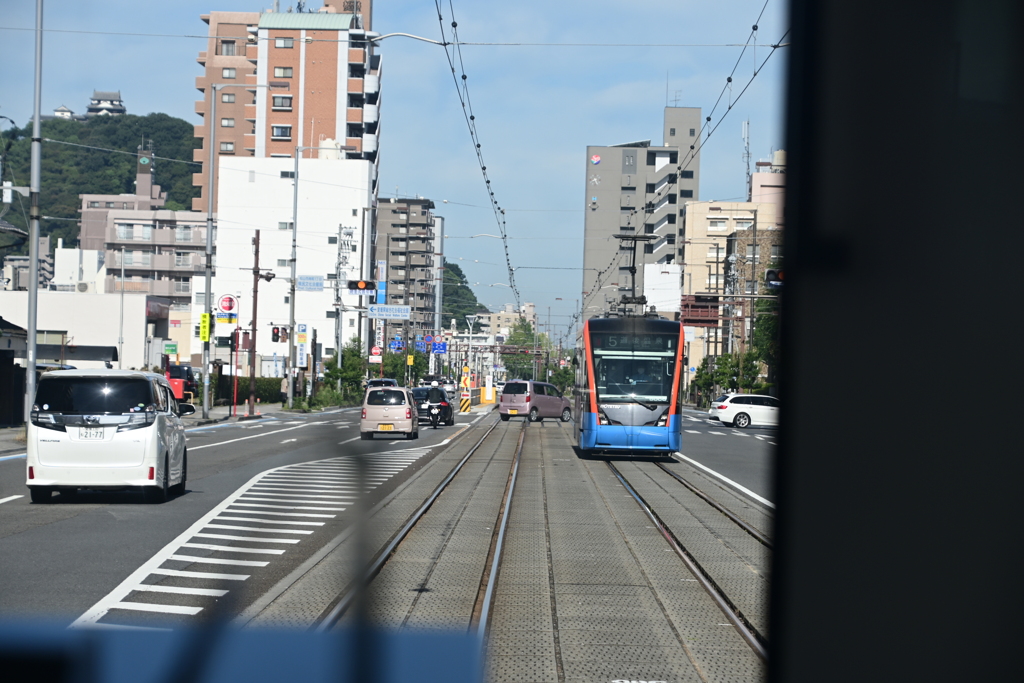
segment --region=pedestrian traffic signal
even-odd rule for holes
[[[347,282],[349,291],[372,293],[376,291],[377,285],[376,281],[360,280],[351,280]]]
[[[280,327],[276,326],[272,328],[272,342],[280,342]]]
[[[767,269],[765,273],[765,282],[770,287],[780,287],[783,285],[784,277],[784,271],[781,269]]]

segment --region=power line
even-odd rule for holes
[[[445,52],[470,136],[472,141],[493,213],[501,236],[510,286],[512,290],[517,308],[521,306],[520,295],[515,280],[514,270],[511,265],[504,212],[498,203],[489,178],[481,149],[481,145],[476,125],[476,117],[473,111],[468,86],[468,78],[466,74],[461,49],[458,43],[457,24],[455,20],[453,2],[449,0],[449,5],[452,16],[451,26],[455,50],[461,73],[461,85],[456,73],[455,62],[446,37],[440,0],[435,0],[443,47]]]

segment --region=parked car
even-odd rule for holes
[[[374,434],[381,433],[388,435],[403,433],[407,439],[417,439],[419,419],[415,399],[411,390],[403,388],[386,386],[368,388],[363,401],[360,425],[360,437],[365,440],[372,439]]]
[[[184,494],[187,475],[187,451],[182,416],[195,413],[194,406],[176,401],[165,375],[138,371],[97,369],[46,372],[40,379],[27,428],[26,481],[33,503],[47,502],[54,491],[73,496],[80,488],[105,489],[142,488],[148,500],[157,503],[164,502],[170,493]]]
[[[506,382],[505,381],[496,381],[495,386],[496,390],[499,395],[504,392],[503,391],[506,384]]]
[[[388,378],[376,378],[367,380],[366,389],[377,387],[396,387],[400,386],[397,380]]]
[[[430,417],[429,412],[429,403],[426,402],[430,387],[417,387],[412,390],[418,412],[419,420],[429,422]],[[455,425],[454,408],[451,397],[447,393],[442,390],[445,396],[444,401],[447,405],[442,407],[442,412],[440,416],[440,422],[448,426]]]
[[[455,381],[449,378],[445,378],[441,383],[441,387],[449,394],[449,396],[455,397],[457,395],[458,389],[457,385]]]
[[[749,426],[774,426],[778,424],[779,400],[770,396],[743,394],[728,394],[715,400],[709,410],[710,419],[720,421],[725,424],[738,428],[745,428]]]
[[[554,385],[530,380],[514,380],[506,382],[498,404],[500,419],[506,421],[513,417],[524,416],[534,423],[546,418],[560,418],[564,423],[572,418],[571,404]]]

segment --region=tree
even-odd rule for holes
[[[752,345],[758,359],[767,365],[768,385],[774,384],[779,374],[781,366],[780,319],[777,300],[758,300],[756,307],[757,312]]]
[[[325,363],[325,381],[338,386],[344,399],[349,400],[360,398],[362,390],[362,382],[367,364],[362,355],[362,343],[359,337],[353,337],[342,350],[340,367],[336,356],[328,359]]]
[[[711,395],[715,385],[715,380],[711,357],[705,356],[702,360],[693,377],[690,384],[691,390],[696,392],[697,396],[697,405],[702,408],[712,397]]]
[[[566,389],[574,384],[575,378],[575,374],[571,366],[567,365],[566,367],[561,367],[554,371],[549,381],[556,386],[561,392],[565,393]]]
[[[533,379],[534,358],[532,354],[502,354],[502,360],[509,378],[526,379]],[[506,340],[506,344],[532,349],[535,342],[534,329],[526,318],[519,318],[513,327],[511,333]]]
[[[468,283],[460,267],[456,264],[444,260],[443,279],[442,324],[443,329],[450,329],[452,320],[456,321],[457,329],[462,329],[466,324],[465,315],[488,314],[488,309],[478,301],[474,292],[469,288]],[[474,332],[480,332],[480,323],[476,322],[474,326]]]

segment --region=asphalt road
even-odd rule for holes
[[[18,458],[0,460],[0,576],[0,613],[7,617],[42,617],[69,623],[83,615],[175,539],[260,474],[274,468],[333,459],[358,453],[378,454],[379,476],[375,476],[368,504],[373,505],[428,463],[439,449],[433,448],[462,431],[462,426],[483,416],[479,414],[458,415],[456,426],[433,430],[422,424],[419,440],[389,440],[379,436],[371,442],[359,440],[358,408],[318,414],[269,414],[264,420],[194,428],[188,431],[189,475],[186,493],[161,505],[145,504],[139,491],[82,491],[74,498],[57,495],[49,505],[31,505],[24,482],[25,460]],[[328,514],[308,516],[318,523],[300,527],[309,531],[282,553],[260,558],[260,566],[245,567],[248,579],[231,588],[233,611],[240,611],[340,532],[352,514],[345,503]],[[167,615],[129,614],[129,622],[144,625],[151,616],[166,623]],[[197,557],[210,557],[210,549],[196,548],[189,552]],[[211,571],[234,572],[237,568],[205,567]],[[220,522],[228,526],[253,524],[249,522]],[[149,593],[158,604],[165,597]],[[231,536],[231,529],[217,530]]]
[[[772,480],[773,461],[777,439],[777,427],[752,427],[744,429],[736,429],[708,419],[706,411],[684,410],[683,419],[682,446],[679,453],[689,459],[709,468],[726,479],[726,484],[737,484],[765,499],[774,503]]]

